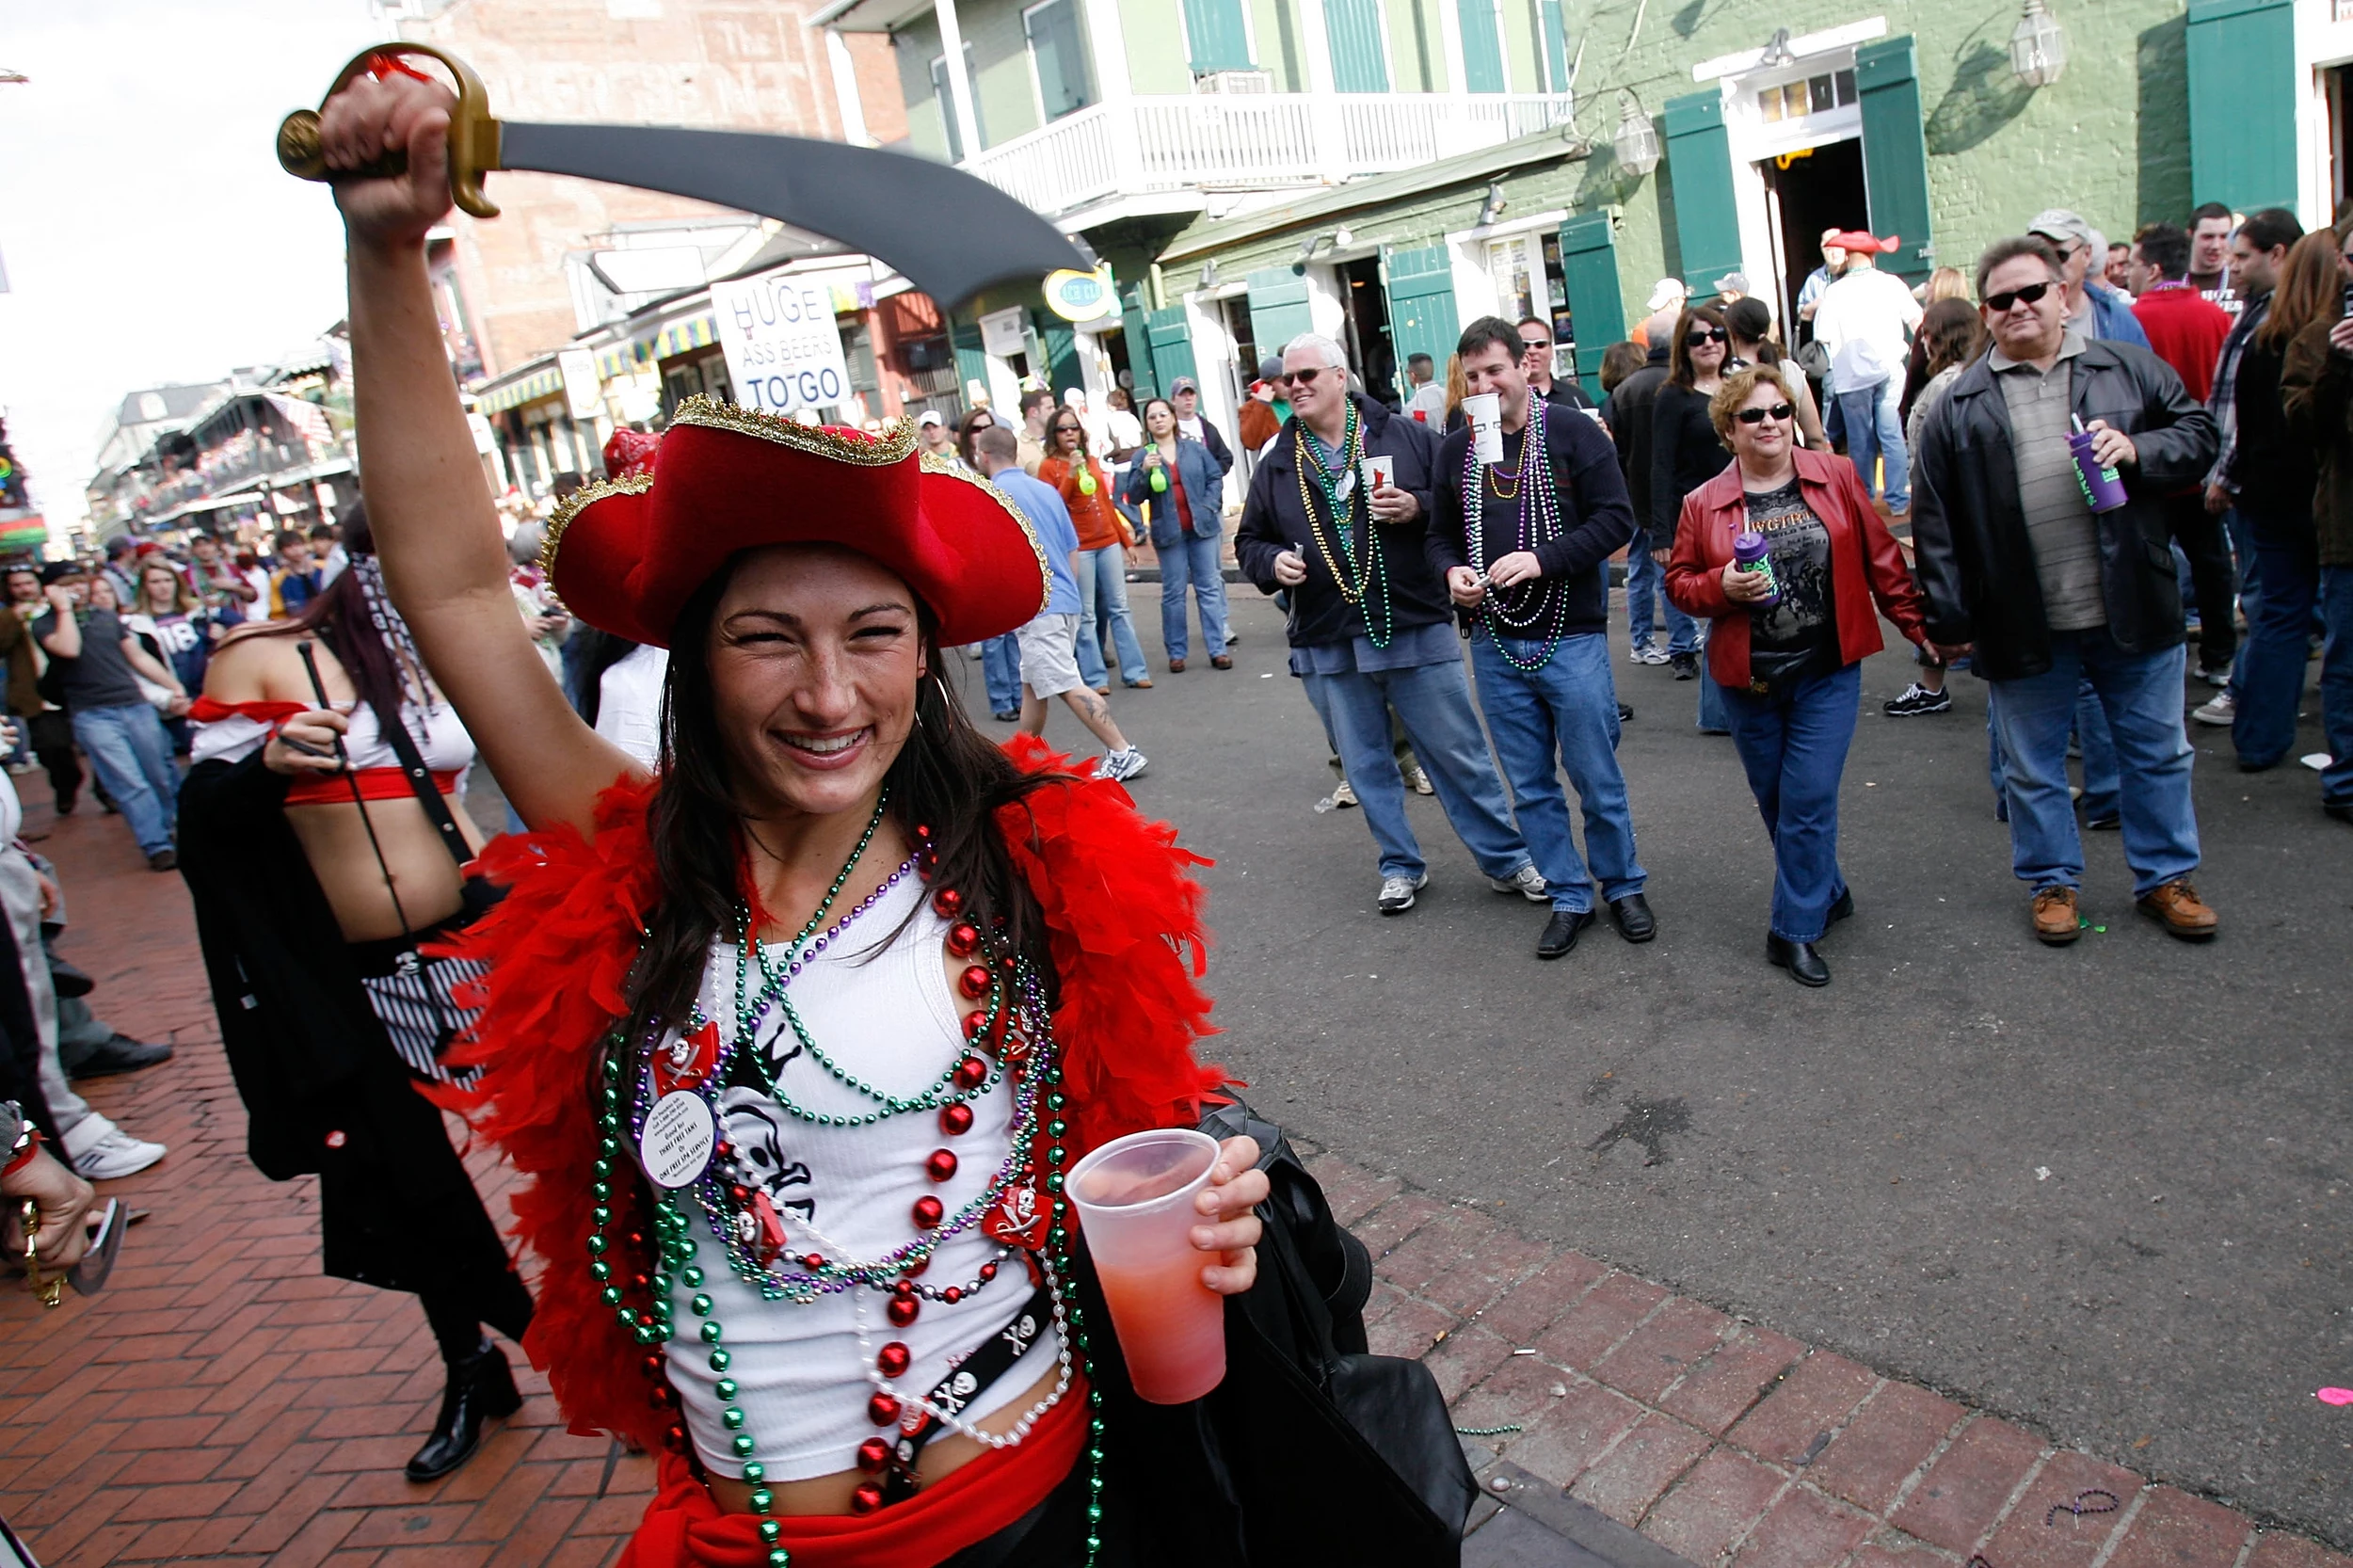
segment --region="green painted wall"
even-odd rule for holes
[[[1503,0],[1500,8],[1508,92],[1519,94],[1542,91],[1538,72],[1537,38],[1533,0]]]
[[[910,148],[920,154],[944,161],[949,153],[948,118],[952,111],[944,99],[935,98],[929,62],[941,52],[936,25],[929,17],[894,34],[893,55],[906,108]]]
[[[1392,89],[1399,91],[1437,91],[1444,78],[1444,46],[1434,0],[1388,0],[1385,7]]]
[[[1185,47],[1181,8],[1176,0],[1120,0],[1120,14],[1132,90],[1139,94],[1184,94],[1193,91],[1193,78]]]

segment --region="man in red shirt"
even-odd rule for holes
[[[2142,228],[2133,245],[2128,273],[2136,299],[2133,309],[2157,356],[2175,370],[2193,397],[2204,404],[2211,396],[2220,347],[2231,328],[2231,316],[2187,280],[2193,250],[2191,235],[2177,226],[2157,222]],[[2168,528],[2186,557],[2199,607],[2200,677],[2217,688],[2227,683],[2238,642],[2231,610],[2237,587],[2224,520],[2208,510],[2201,490],[2166,498]]]

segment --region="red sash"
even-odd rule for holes
[[[412,798],[414,792],[405,771],[398,767],[359,769],[350,774],[307,774],[295,778],[289,785],[284,804],[290,806],[352,803],[352,780],[357,780],[361,800],[381,801]],[[432,776],[437,788],[443,795],[454,794],[458,775],[456,770],[434,770]]]
[[[778,1545],[790,1552],[794,1568],[927,1568],[1014,1524],[1044,1501],[1080,1459],[1088,1428],[1084,1384],[1075,1380],[1070,1389],[1017,1447],[985,1452],[907,1499],[867,1515],[781,1516]],[[767,1568],[770,1546],[759,1534],[760,1514],[723,1512],[682,1457],[665,1453],[660,1459],[658,1491],[616,1568]]]

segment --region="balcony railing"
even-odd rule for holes
[[[977,155],[962,165],[1042,214],[1058,216],[1112,197],[1198,188],[1236,189],[1328,183],[1357,175],[1404,170],[1570,122],[1574,101],[1570,95],[1256,94],[1141,97],[1122,105],[1096,104]]]

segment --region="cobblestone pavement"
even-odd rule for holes
[[[223,1060],[181,883],[148,872],[119,824],[93,812],[56,821],[38,780],[26,779],[29,827],[62,869],[72,924],[60,949],[98,978],[100,1015],[133,1034],[173,1041],[176,1060],[142,1075],[83,1086],[99,1109],[172,1149],[161,1166],[111,1188],[145,1210],[104,1292],[43,1314],[22,1289],[0,1289],[0,1510],[48,1568],[168,1560],[352,1568],[605,1563],[616,1555],[651,1487],[648,1461],[622,1457],[604,1488],[608,1445],[564,1432],[540,1377],[524,1372],[525,1406],[464,1470],[434,1486],[410,1485],[399,1470],[430,1424],[441,1384],[432,1342],[413,1300],[321,1277],[312,1183],[270,1184],[243,1157],[244,1119]],[[1485,1490],[1470,1562],[1828,1568],[1982,1562],[1994,1568],[2353,1568],[2353,1560],[2084,1454],[1558,1246],[1526,1239],[1472,1207],[1444,1203],[1325,1150],[1313,1159],[1338,1211],[1381,1258],[1370,1325],[1376,1350],[1428,1358],[1467,1429],[1512,1429],[1472,1441]],[[497,1213],[506,1176],[479,1152],[472,1162]]]

